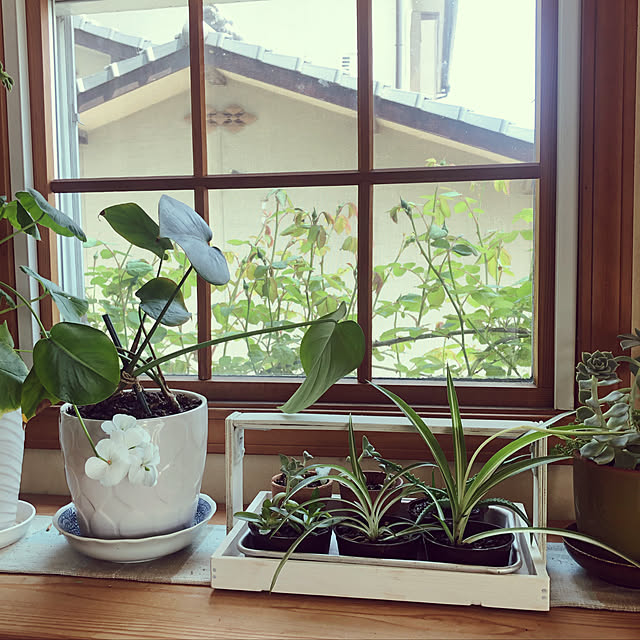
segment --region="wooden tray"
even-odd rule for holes
[[[479,572],[461,565],[445,570],[438,568],[439,563],[415,562],[415,566],[381,566],[368,559],[361,559],[356,563],[337,560],[320,562],[312,559],[291,558],[282,570],[274,591],[285,593],[392,600],[443,604],[472,605],[525,610],[549,610],[549,579],[544,562],[535,543],[526,535],[516,533],[522,558],[521,566],[512,573],[500,574]],[[211,558],[211,583],[213,588],[249,591],[267,591],[279,562],[279,558],[245,557],[238,546],[248,531],[248,524],[241,520],[231,530]],[[270,492],[260,492],[247,510],[257,512]]]

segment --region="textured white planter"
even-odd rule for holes
[[[0,416],[0,531],[16,524],[16,518],[24,449],[24,432],[21,411],[17,410]]]
[[[78,516],[78,523],[83,535],[104,539],[145,537],[173,532],[191,525],[197,506],[206,456],[207,434],[207,403],[205,397],[189,392],[181,392],[201,399],[201,404],[194,409],[177,415],[138,420],[138,425],[146,429],[154,443],[159,446],[158,483],[153,487],[131,484],[127,477],[114,487],[104,487],[98,481],[87,477],[84,471],[85,461],[94,454],[78,419],[66,413],[69,405],[62,405],[60,416],[60,441],[65,463],[66,478]],[[85,424],[95,443],[108,436],[101,429],[102,420],[85,420]]]

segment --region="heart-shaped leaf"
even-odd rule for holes
[[[20,267],[23,272],[37,280],[42,286],[45,291],[49,293],[59,310],[63,320],[70,322],[81,323],[83,314],[84,316],[88,309],[88,302],[85,300],[72,295],[66,292],[55,283],[43,277],[28,267],[24,265]]]
[[[100,331],[86,325],[62,322],[53,326],[48,337],[40,340],[35,345],[33,354],[34,366],[38,378],[49,393],[63,401],[81,405],[95,404],[109,397],[116,389],[120,379],[120,372],[118,355],[114,346],[107,336]]]
[[[20,407],[21,391],[23,382],[28,374],[28,370],[25,364],[12,347],[7,344],[4,341],[0,343],[0,416],[7,412],[12,411]]]
[[[141,287],[135,294],[141,301],[140,305],[143,311],[154,319],[158,319],[167,302],[173,295],[178,285],[169,278],[159,277],[151,280]],[[186,308],[185,302],[182,293],[178,291],[161,320],[159,321],[166,326],[178,326],[183,324],[191,318],[191,314]]]
[[[22,386],[21,395],[21,407],[24,421],[26,422],[49,405],[56,404],[59,400],[45,389],[38,377],[35,369],[32,369],[27,376]]]
[[[159,228],[157,223],[138,205],[134,203],[123,203],[106,208],[100,214],[118,234],[133,245],[151,251],[161,259],[165,259],[165,252],[173,248],[171,242],[164,237],[159,237]]]
[[[15,200],[5,205],[4,210],[4,217],[7,219],[14,229],[23,231],[37,240],[42,239],[38,230],[37,225],[31,216],[21,204],[16,200]]]
[[[208,282],[215,285],[224,285],[229,281],[230,276],[227,262],[222,252],[218,248],[208,245],[212,238],[212,231],[203,219],[192,209],[183,203],[164,194],[160,199],[158,207],[160,232],[161,237],[170,239],[177,243],[183,250],[192,266],[201,277]]]
[[[86,236],[80,227],[68,216],[61,211],[51,205],[40,193],[33,189],[27,189],[26,191],[16,192],[15,197],[31,216],[36,221],[43,226],[51,229],[57,234],[69,237],[74,236],[82,241],[86,241]]]
[[[302,339],[300,349],[300,358],[307,377],[291,398],[280,409],[286,413],[295,413],[308,407],[321,397],[333,384],[359,366],[364,356],[365,348],[364,334],[360,326],[354,321],[333,322],[329,321],[310,326]]]

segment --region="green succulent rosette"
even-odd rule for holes
[[[616,382],[618,379],[615,372],[619,365],[611,352],[607,351],[597,351],[593,353],[582,352],[582,361],[577,364],[576,369],[576,382],[586,381],[590,381],[593,376],[597,378],[599,382],[607,381]]]

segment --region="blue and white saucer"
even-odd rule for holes
[[[208,495],[200,494],[198,505],[192,526],[172,533],[143,538],[127,539],[102,539],[83,536],[80,531],[77,519],[76,509],[73,503],[69,503],[58,510],[53,518],[53,525],[67,540],[75,550],[87,556],[97,559],[120,563],[133,563],[150,561],[177,552],[192,543],[201,529],[216,512],[216,504]]]

